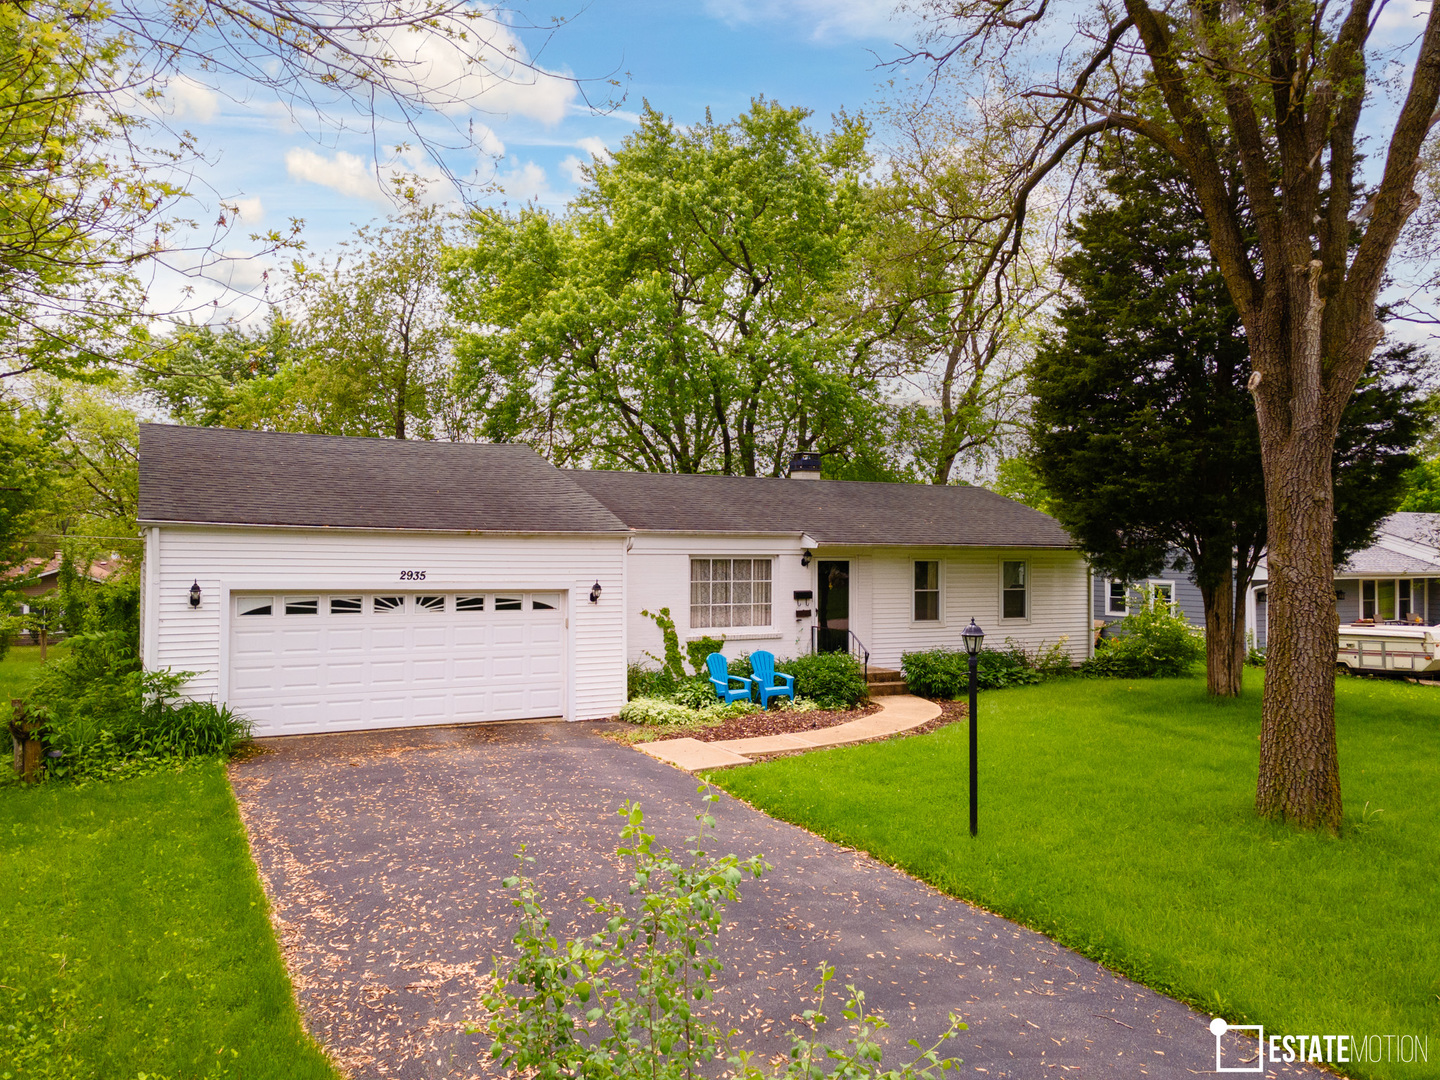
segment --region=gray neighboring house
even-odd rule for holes
[[[1335,573],[1336,609],[1342,626],[1369,620],[1377,624],[1440,625],[1440,513],[1396,512],[1379,523],[1374,544],[1353,554]],[[1267,571],[1263,560],[1248,595],[1249,623],[1256,628],[1257,643],[1263,647],[1267,639]]]
[[[1105,576],[1097,572],[1093,575],[1092,598],[1095,629],[1103,634],[1106,628],[1119,622],[1141,599],[1148,587],[1155,602],[1170,602],[1193,626],[1204,627],[1204,611],[1202,595],[1188,572],[1167,569],[1142,581],[1128,582],[1122,579]],[[1173,564],[1179,556],[1178,551],[1167,554],[1167,566]]]

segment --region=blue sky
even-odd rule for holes
[[[538,66],[591,81],[614,74],[623,80],[624,104],[606,115],[585,106],[582,91],[600,99],[615,90],[597,82],[578,90],[568,81],[526,78],[518,85],[492,87],[470,99],[473,108],[426,122],[454,141],[446,122],[477,125],[479,140],[498,152],[493,158],[471,152],[450,154],[449,165],[459,174],[475,168],[505,188],[488,199],[560,208],[577,188],[576,165],[601,147],[617,145],[632,128],[644,100],[683,123],[699,120],[708,106],[719,120],[737,115],[757,95],[814,110],[814,123],[823,128],[837,109],[861,110],[875,100],[889,74],[878,66],[877,57],[893,57],[909,34],[905,24],[891,21],[891,0],[698,0],[684,4],[654,0],[593,0],[586,6],[526,8],[536,22],[555,12],[574,18],[547,41],[534,34],[519,35]],[[172,124],[193,130],[210,162],[194,190],[213,208],[217,192],[241,206],[241,222],[226,248],[239,253],[250,231],[285,227],[291,217],[305,219],[303,237],[312,256],[332,249],[361,225],[391,210],[375,177],[376,144],[367,131],[301,125],[279,104],[236,85],[234,98],[200,83],[178,78],[168,87]],[[253,287],[264,267],[259,260],[233,268],[235,285]],[[406,133],[396,124],[381,132],[380,156]],[[418,153],[409,161],[421,170],[429,168]],[[244,303],[229,309],[243,316]]]
[[[623,80],[624,104],[608,114],[589,109],[572,81],[528,76],[510,84],[469,85],[465,105],[424,120],[425,129],[456,142],[455,126],[471,125],[490,154],[455,152],[446,159],[453,172],[495,180],[505,190],[481,198],[513,207],[528,201],[557,210],[576,192],[578,164],[603,147],[616,146],[631,131],[643,100],[684,124],[699,120],[708,106],[719,121],[738,115],[758,95],[814,110],[813,124],[823,129],[837,109],[866,110],[874,105],[892,74],[880,62],[901,54],[915,27],[892,19],[894,0],[588,0],[522,0],[521,15],[543,24],[551,14],[572,16],[571,21],[548,39],[522,31],[513,39],[541,69],[579,77],[597,100],[614,91],[599,81],[612,74]],[[366,120],[346,131],[324,122],[303,125],[279,103],[242,84],[203,84],[183,77],[172,80],[166,92],[172,126],[192,130],[208,160],[191,186],[198,196],[189,216],[213,222],[220,194],[240,205],[242,215],[223,248],[236,256],[254,248],[245,239],[253,230],[286,229],[290,218],[302,218],[308,259],[333,250],[359,226],[394,210],[377,178],[375,160],[411,134],[401,124],[383,124],[374,138]],[[260,286],[262,274],[280,259],[239,259],[225,270],[240,295],[202,281],[195,283],[196,300],[219,303],[195,312],[197,318],[255,317],[260,309],[242,295]],[[1392,0],[1381,20],[1380,41],[1409,41],[1429,0]],[[176,303],[178,277],[161,275],[158,301]],[[420,171],[435,171],[414,151],[408,165]],[[1391,109],[1381,102],[1375,111],[1382,121]]]

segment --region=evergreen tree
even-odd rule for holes
[[[1060,263],[1069,298],[1032,366],[1034,466],[1053,500],[1052,510],[1102,572],[1131,581],[1159,572],[1176,549],[1183,554],[1171,569],[1189,569],[1204,598],[1207,645],[1207,686],[1217,696],[1239,694],[1244,653],[1243,598],[1267,539],[1266,501],[1248,347],[1240,319],[1210,251],[1205,221],[1187,178],[1171,159],[1142,141],[1117,136],[1105,145],[1100,160],[1106,183],[1070,230],[1077,249]],[[1377,522],[1399,502],[1419,425],[1413,378],[1420,357],[1403,347],[1377,355],[1344,417],[1335,451],[1336,558],[1368,543]]]

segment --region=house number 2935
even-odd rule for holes
[[[400,570],[399,580],[419,581],[426,579],[426,570]]]

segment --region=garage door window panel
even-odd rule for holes
[[[237,602],[237,612],[239,616],[253,617],[258,616],[269,616],[273,614],[274,597],[268,596],[253,596],[251,597],[238,597]]]
[[[495,611],[518,611],[523,610],[523,598],[516,596],[497,596],[495,600]]]
[[[358,596],[351,597],[331,597],[329,601],[329,612],[333,615],[362,614],[363,610],[363,598]]]
[[[373,609],[375,614],[400,613],[404,611],[404,596],[375,596],[373,602]]]
[[[289,616],[310,616],[319,614],[319,598],[314,596],[308,597],[290,597],[286,596],[284,604],[284,615]]]
[[[418,612],[442,613],[446,610],[445,597],[441,595],[421,595],[416,597],[416,608]]]
[[[471,596],[462,595],[456,597],[456,612],[483,612],[485,608],[485,596],[481,595]]]

